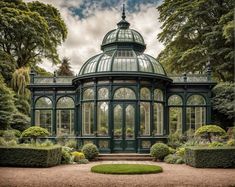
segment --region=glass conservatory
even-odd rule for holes
[[[173,75],[167,75],[161,64],[153,57],[144,53],[146,46],[143,38],[139,32],[129,28],[130,24],[125,19],[125,14],[123,11],[122,20],[117,24],[117,28],[107,33],[104,38],[101,47],[102,53],[94,56],[87,60],[82,66],[78,75],[74,77],[58,77],[55,72],[54,77],[44,77],[36,75],[32,70],[31,75],[31,82],[28,88],[31,90],[32,104],[31,108],[32,124],[47,128],[53,138],[61,136],[66,136],[77,139],[78,144],[84,144],[92,142],[97,145],[101,152],[147,152],[153,143],[166,141],[169,134],[178,131],[183,133],[189,130],[195,130],[202,125],[211,123],[211,90],[215,83],[211,79],[211,71],[209,65],[205,74]]]

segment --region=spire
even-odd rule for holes
[[[125,15],[125,4],[123,4],[122,19],[125,20],[126,16]]]
[[[125,11],[125,4],[123,4],[122,15],[122,20],[117,24],[119,28],[126,29],[128,29],[130,25],[125,19],[126,18]]]

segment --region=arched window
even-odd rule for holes
[[[154,135],[162,135],[163,133],[163,111],[164,113],[163,108],[163,104],[159,103],[154,103]]]
[[[200,127],[206,123],[206,103],[204,97],[200,95],[192,95],[188,98],[187,103],[187,116],[186,114],[187,122],[187,130],[192,129],[192,130],[196,130]]]
[[[159,89],[155,89],[154,92],[154,100],[157,101],[163,101],[163,92]]]
[[[57,120],[57,135],[73,135],[74,133],[74,102],[72,98],[68,97],[61,97],[57,102],[56,108]]]
[[[41,97],[36,101],[35,106],[35,125],[37,125],[41,127],[46,128],[51,134],[52,132],[52,100],[47,97]]]
[[[109,112],[109,107],[108,102],[98,102],[97,113],[97,127],[98,135],[104,136],[108,135],[109,119],[108,121],[109,114],[108,116]]]
[[[114,137],[115,139],[119,139],[123,137],[121,137],[122,133],[122,123],[123,111],[123,107],[122,109],[121,105],[116,105],[114,108],[114,122],[113,120],[114,124]]]
[[[148,135],[149,137],[150,133],[150,102],[140,102],[140,129],[141,135]]]
[[[145,100],[150,100],[151,98],[150,90],[147,88],[141,88],[140,93],[140,99]]]
[[[100,88],[98,92],[98,99],[108,99],[109,97],[109,92],[107,88]]]
[[[94,125],[94,102],[86,102],[82,104],[82,123],[83,135],[93,135],[94,131],[93,133]]]
[[[169,113],[169,129],[170,133],[175,133],[176,131],[181,132],[182,132],[182,103],[183,105],[182,98],[178,95],[173,95],[168,98]]]
[[[136,96],[133,90],[129,88],[120,88],[116,90],[114,94],[114,99],[125,99],[123,100],[128,99],[126,100],[131,99],[136,99]]]
[[[93,100],[94,98],[94,90],[90,88],[86,89],[83,93],[83,100]]]

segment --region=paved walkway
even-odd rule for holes
[[[71,187],[75,186],[96,187],[133,187],[131,186],[140,187],[173,186],[190,186],[188,187],[197,186],[226,186],[235,187],[235,169],[198,169],[185,165],[175,165],[157,162],[145,161],[146,162],[138,161],[105,161],[101,162],[94,162],[84,165],[63,165],[50,168],[24,168],[4,167],[0,167],[0,187],[29,187],[64,187],[62,186]],[[164,169],[163,173],[142,175],[110,175],[91,173],[90,168],[95,165],[101,163],[126,163],[149,164],[155,164],[160,166]]]

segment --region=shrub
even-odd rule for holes
[[[29,147],[15,146],[13,147],[0,147],[0,165],[3,166],[13,166],[34,167],[48,167],[60,164],[61,160],[61,147],[59,146],[45,147]]]
[[[13,146],[17,145],[17,141],[13,139],[9,141],[6,141],[6,146]]]
[[[86,159],[91,160],[96,158],[97,156],[98,158],[99,152],[97,146],[91,143],[89,143],[83,146],[81,151],[84,153]]]
[[[226,134],[225,130],[220,127],[216,125],[205,125],[203,126],[196,130],[198,131],[195,132],[195,136],[202,136],[200,137],[206,136],[206,137],[210,143],[212,142],[211,139],[212,135],[220,135],[218,136],[226,135]]]
[[[62,151],[61,162],[63,164],[68,164],[72,162],[72,158],[71,154],[70,154],[72,149],[68,147],[62,147]]]
[[[181,156],[179,156],[175,154],[171,154],[167,155],[164,159],[164,162],[171,164],[180,164],[184,163],[184,162]]]
[[[18,112],[18,113],[12,115],[11,128],[21,131],[21,132],[25,130],[30,127],[30,118],[27,116],[23,114]]]
[[[38,146],[45,147],[53,146],[55,144],[53,142],[49,140],[45,140],[44,142],[38,144],[40,145]]]
[[[235,140],[233,139],[231,139],[227,141],[227,145],[230,146],[235,146]]]
[[[178,131],[174,132],[176,133],[172,133],[168,135],[168,143],[167,143],[170,147],[175,148],[179,147],[181,146],[183,142],[183,138],[182,134]]]
[[[72,156],[74,157],[74,162],[78,162],[83,159],[85,159],[85,157],[84,153],[80,152],[79,152],[75,151],[77,152],[72,152]]]
[[[177,155],[183,157],[184,157],[185,153],[185,149],[186,148],[182,147],[180,148],[176,151],[176,153]]]
[[[170,154],[174,154],[176,151],[176,150],[170,147],[169,148],[169,152]]]
[[[15,132],[10,130],[6,130],[5,132],[4,130],[3,137],[6,141],[16,140],[14,139],[16,139]]]
[[[208,145],[210,147],[219,147],[224,146],[224,144],[219,142],[213,142]]]
[[[33,139],[35,143],[37,141],[35,140],[39,137],[45,137],[49,135],[49,133],[47,129],[37,126],[32,126],[34,127],[31,127],[27,129],[24,131],[23,132],[21,136],[24,137],[28,137]]]
[[[77,141],[73,139],[68,140],[66,143],[65,141],[65,146],[68,147],[75,149],[77,148]]]
[[[0,137],[0,146],[6,146],[7,144],[4,138],[2,137]]]
[[[162,143],[156,143],[151,147],[150,151],[150,155],[156,159],[161,159],[159,160],[165,159],[163,158],[169,154],[169,148],[166,144]]]
[[[215,168],[220,167],[222,168],[233,167],[234,169],[235,165],[235,147],[210,147],[212,148],[206,147],[187,147],[186,149],[185,156],[185,160],[188,165],[199,168]]]

